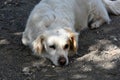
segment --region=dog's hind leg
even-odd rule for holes
[[[105,6],[109,13],[115,14],[116,15],[120,15],[120,0],[102,0],[105,5]]]

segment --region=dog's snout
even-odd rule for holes
[[[64,66],[66,64],[66,60],[65,57],[61,57],[63,56],[59,57],[58,62],[60,66]]]

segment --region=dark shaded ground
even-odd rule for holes
[[[24,31],[26,21],[29,14],[33,7],[40,0],[0,0],[0,80],[120,80],[120,29],[120,16],[112,16],[112,21],[110,25],[106,24],[101,27],[101,28],[93,30],[89,30],[89,29],[82,31],[79,40],[79,46],[78,55],[71,58],[70,57],[71,60],[69,65],[64,67],[56,67],[51,64],[48,60],[42,59],[38,59],[30,55],[31,51],[30,49],[22,45],[21,40],[21,36],[23,29]]]

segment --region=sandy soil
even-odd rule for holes
[[[51,64],[51,62],[45,59],[40,59],[32,56],[31,54],[31,50],[27,47],[23,46],[21,42],[21,35],[23,30],[24,30],[26,22],[27,19],[29,14],[33,7],[40,0],[0,0],[0,80],[120,80],[120,29],[120,16],[111,16],[112,20],[111,24],[106,24],[99,28],[94,30],[87,29],[83,31],[81,31],[81,34],[79,38],[79,44],[78,55],[74,56],[70,58],[70,63],[68,66],[62,67],[55,67],[55,66]]]

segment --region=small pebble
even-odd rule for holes
[[[55,68],[54,64],[53,66],[52,64],[52,68]]]
[[[28,67],[24,67],[23,70],[22,70],[25,75],[31,75],[30,68]]]

